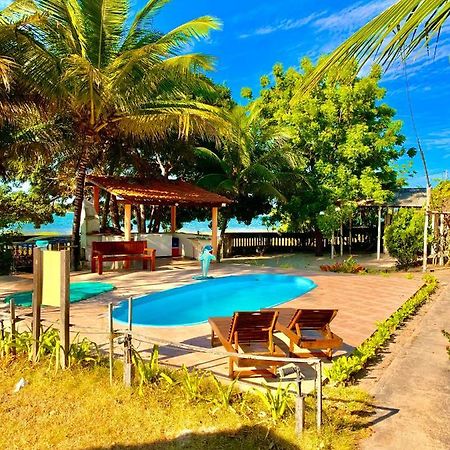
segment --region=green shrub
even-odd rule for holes
[[[393,219],[392,223],[385,229],[385,244],[390,255],[397,259],[398,266],[407,268],[413,265],[422,254],[423,250],[424,214],[424,212],[406,208],[400,209]]]
[[[0,232],[0,275],[8,275],[11,271],[13,263],[13,254],[10,245],[12,242],[13,238],[17,234],[10,232]]]

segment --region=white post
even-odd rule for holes
[[[340,256],[342,257],[344,253],[344,242],[343,227],[343,223],[341,220],[340,229]]]
[[[429,186],[428,185],[427,190],[426,207],[425,214],[425,218],[423,238],[423,269],[422,267],[423,273],[427,271],[428,249],[428,236],[429,216],[429,212],[431,200],[431,187]]]
[[[382,208],[383,207],[379,206],[378,211],[378,225],[377,244],[377,260],[380,260],[381,258],[381,222],[382,212]]]
[[[334,231],[332,231],[331,242],[331,259],[334,259],[334,245],[335,235]]]
[[[444,253],[445,249],[444,230],[444,214],[440,214],[439,235],[439,264],[440,266],[444,266]]]

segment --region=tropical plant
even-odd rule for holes
[[[197,370],[189,371],[186,366],[183,365],[181,371],[181,385],[188,401],[197,401],[203,398],[203,395],[201,389],[203,380],[206,374]]]
[[[280,177],[295,165],[296,156],[287,145],[290,135],[288,129],[277,126],[264,118],[256,108],[249,110],[243,107],[237,106],[231,110],[230,117],[233,135],[220,149],[214,151],[204,147],[197,147],[196,152],[198,161],[197,166],[198,171],[203,174],[197,182],[200,186],[224,195],[236,201],[221,212],[220,221],[221,237],[225,233],[229,220],[234,217],[246,223],[250,223],[253,218],[261,214],[270,212],[273,200],[284,201],[285,197],[280,191]]]
[[[211,30],[221,27],[216,19],[206,16],[188,22],[165,34],[155,31],[153,19],[169,0],[149,0],[133,18],[129,0],[44,0],[28,1],[16,0],[1,12],[0,52],[11,58],[21,67],[16,75],[26,82],[30,90],[38,93],[56,105],[58,111],[69,112],[79,143],[78,166],[75,189],[73,235],[74,241],[74,265],[78,266],[80,255],[80,219],[84,189],[85,175],[94,152],[116,133],[126,133],[134,136],[160,138],[171,130],[177,130],[181,138],[194,132],[204,136],[215,136],[227,126],[218,109],[201,102],[192,100],[192,94],[198,92],[205,97],[213,92],[213,88],[200,73],[213,67],[212,58],[199,53],[182,54],[190,42],[207,36]]]
[[[303,90],[297,93],[296,100],[300,101],[304,92],[311,89],[316,85],[326,76],[330,75],[335,79],[340,78],[346,73],[345,69],[353,64],[356,59],[361,67],[370,60],[387,68],[396,60],[403,60],[408,57],[417,49],[424,46],[429,47],[433,39],[437,42],[450,14],[450,2],[446,0],[399,0],[362,27],[328,56],[320,61],[316,69],[309,74],[303,86]]]
[[[351,273],[352,274],[364,272],[366,269],[362,266],[351,256],[350,257],[341,262],[336,263],[331,265],[321,265],[320,267],[321,271],[330,272]]]
[[[285,414],[287,408],[288,408],[290,399],[292,398],[291,385],[290,383],[283,388],[282,384],[280,382],[277,388],[278,389],[274,390],[268,386],[265,386],[265,391],[255,390],[255,392],[258,396],[263,402],[265,406],[271,415],[271,418],[275,421],[280,420]]]
[[[231,406],[233,398],[235,386],[238,380],[236,379],[230,383],[226,385],[221,383],[213,374],[212,379],[217,391],[217,395],[213,397],[212,402],[224,408],[227,408]]]
[[[414,264],[422,253],[423,249],[422,238],[423,240],[424,217],[422,212],[411,209],[403,208],[396,213],[390,225],[386,227],[385,234],[385,245],[390,255],[397,259],[398,266],[407,268]]]

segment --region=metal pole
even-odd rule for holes
[[[332,231],[331,242],[331,259],[334,259],[334,245],[335,235],[334,231]]]
[[[130,296],[128,303],[128,331],[125,336],[124,343],[124,383],[127,387],[131,387],[133,378],[133,373],[132,350],[132,337],[131,333],[132,329],[132,302],[133,298]]]
[[[340,229],[340,256],[342,257],[344,253],[344,244],[343,227],[343,223],[341,220]]]
[[[11,332],[11,353],[16,356],[16,322],[15,307],[15,303],[14,299],[10,299],[10,305],[9,303],[10,308],[10,312]]]
[[[109,329],[109,374],[110,382],[111,386],[113,383],[113,379],[114,359],[114,337],[113,320],[112,311],[113,307],[112,303],[109,303],[108,307]]]
[[[431,199],[431,188],[429,184],[428,183],[427,190],[426,205],[424,226],[423,239],[423,265],[422,269],[424,273],[425,272],[427,271],[428,255],[428,234],[429,218],[429,214]]]
[[[316,389],[317,403],[316,420],[317,430],[320,432],[322,425],[322,363],[320,360],[316,365]]]

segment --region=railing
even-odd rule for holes
[[[28,271],[32,270],[33,263],[32,259],[33,255],[33,250],[37,245],[33,242],[34,243],[24,242],[15,242],[11,244],[5,244],[5,246],[11,250],[12,254],[13,262],[12,267],[13,271]],[[50,250],[62,250],[71,248],[71,243],[69,238],[65,239],[61,238],[54,242],[50,242],[47,247]]]
[[[281,252],[312,251],[316,249],[316,233],[312,232],[296,233],[254,232],[232,233],[225,234],[223,244],[224,256],[229,257],[241,255],[251,255]],[[350,234],[349,230],[344,230],[343,243],[347,250],[351,244],[352,250],[370,250],[376,243],[376,235],[377,231],[369,228],[352,229],[350,240]],[[325,250],[330,248],[331,244],[330,239],[324,238],[322,244]],[[340,236],[336,236],[334,243],[336,247],[340,246]]]

